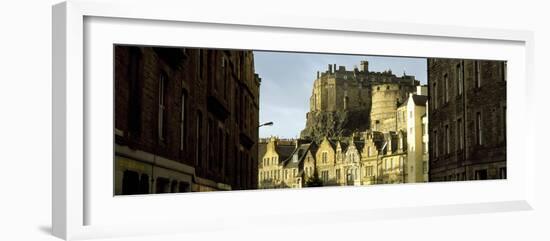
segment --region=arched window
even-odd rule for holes
[[[149,192],[149,176],[146,174],[142,174],[140,180],[140,189],[139,193],[142,194],[148,194]]]
[[[140,184],[139,179],[139,175],[138,173],[134,171],[127,170],[123,172],[122,187],[122,195],[127,195],[138,194],[139,192],[139,188]]]

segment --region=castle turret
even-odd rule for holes
[[[362,61],[360,62],[361,64],[361,71],[362,71],[366,74],[368,74],[369,70],[369,65],[368,61]]]

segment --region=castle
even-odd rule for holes
[[[390,70],[382,72],[369,72],[369,61],[361,61],[360,68],[356,67],[352,70],[346,70],[345,66],[336,66],[336,64],[330,64],[325,72],[317,72],[317,78],[315,79],[310,100],[310,110],[306,115],[306,127],[301,133],[301,138],[319,141],[325,136],[349,136],[353,132],[371,130],[386,132],[396,129],[395,122],[395,114],[397,107],[405,101],[409,93],[414,93],[421,84],[414,77],[404,73],[402,77],[398,77]]]
[[[281,140],[273,137],[259,141],[259,157],[258,188],[277,188],[330,185],[364,185],[382,183],[426,182],[428,173],[427,100],[427,88],[412,76],[404,74],[401,78],[393,74],[390,70],[382,72],[369,72],[367,61],[361,61],[360,69],[356,67],[352,70],[346,70],[344,66],[328,65],[328,69],[323,73],[317,72],[310,100],[310,109],[306,116],[306,126],[298,140]]]

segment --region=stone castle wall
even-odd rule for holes
[[[327,71],[317,74],[310,99],[310,110],[306,116],[306,126],[300,137],[319,140],[324,136],[343,136],[355,131],[364,131],[368,129],[376,129],[382,131],[395,130],[395,115],[398,104],[402,103],[409,93],[415,92],[419,82],[412,76],[403,75],[403,77],[398,77],[390,71],[380,72],[369,72],[367,61],[361,61],[361,69],[346,70],[344,66],[329,65]],[[379,122],[375,127],[373,120]]]
[[[370,115],[371,129],[374,130],[384,132],[393,131],[397,130],[397,122],[396,115],[398,106],[406,100],[408,93],[412,93],[416,90],[413,84],[405,82],[395,82],[393,83],[377,83],[372,85],[372,107]]]

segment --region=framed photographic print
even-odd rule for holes
[[[56,236],[71,239],[147,234],[191,232],[282,222],[294,225],[309,221],[320,223],[351,220],[361,220],[521,210],[530,210],[533,197],[532,180],[535,159],[526,140],[528,136],[517,128],[529,117],[527,95],[532,65],[532,33],[524,31],[483,29],[400,23],[370,22],[341,19],[305,19],[287,16],[262,16],[261,20],[236,14],[224,17],[205,14],[202,9],[181,15],[182,2],[132,3],[131,9],[123,2],[76,1],[64,2],[53,7],[54,140],[53,153],[53,229]]]

